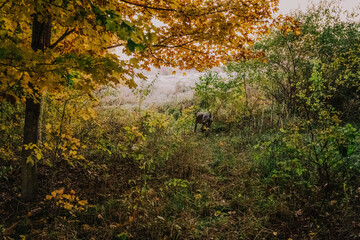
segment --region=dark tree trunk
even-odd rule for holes
[[[26,98],[25,122],[24,131],[24,144],[38,144],[39,139],[40,127],[41,99],[41,92],[36,85],[36,76],[35,74],[33,81],[29,87],[33,90],[33,95]],[[31,156],[33,150],[26,150],[23,147],[22,154],[22,197],[25,201],[29,201],[35,198],[37,194],[37,181],[36,158],[32,156],[32,161],[28,161],[29,156]],[[51,28],[51,24],[50,17],[45,18],[46,21],[40,22],[36,14],[33,16],[32,37],[32,42],[31,46],[34,51],[43,50],[50,46]]]
[[[33,150],[26,150],[23,147],[22,156],[22,197],[25,201],[29,201],[36,197],[37,191],[37,181],[36,162],[36,158],[32,157],[33,162],[28,162],[28,157],[31,156]],[[40,108],[41,110],[39,99],[27,98],[26,101],[25,119],[24,134],[24,144],[37,144],[39,136]]]

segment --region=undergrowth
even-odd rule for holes
[[[159,111],[155,109],[132,113],[119,109],[106,110],[98,109],[96,118],[81,122],[81,130],[74,127],[73,137],[80,140],[87,147],[78,151],[85,159],[72,159],[72,163],[49,160],[39,163],[40,193],[36,203],[21,203],[18,187],[20,170],[17,161],[2,160],[1,171],[2,192],[1,211],[1,232],[5,239],[31,238],[36,239],[245,239],[321,239],[347,234],[351,239],[358,234],[356,217],[359,198],[355,183],[357,170],[352,168],[345,171],[349,179],[344,182],[337,182],[345,166],[337,165],[332,186],[332,195],[326,198],[322,193],[325,183],[307,177],[306,172],[320,170],[302,163],[302,158],[307,159],[304,149],[288,143],[294,141],[303,147],[299,139],[306,140],[306,136],[294,131],[293,135],[280,131],[248,135],[245,130],[217,131],[216,121],[209,134],[193,133],[193,108]],[[356,128],[339,128],[338,134],[351,134],[353,141],[348,137],[348,146],[357,142]],[[43,156],[53,156],[49,150],[43,152]],[[347,159],[357,162],[356,155]],[[342,215],[342,222],[335,220]]]

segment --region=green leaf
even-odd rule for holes
[[[124,232],[123,232],[119,234],[115,237],[121,240],[126,240],[127,238],[127,234]]]
[[[126,46],[127,48],[128,49],[132,52],[134,52],[136,47],[136,43],[130,39],[129,38]]]
[[[116,24],[113,20],[109,19],[106,21],[106,28],[108,31],[115,32],[116,30]]]

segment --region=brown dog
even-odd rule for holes
[[[202,132],[206,131],[207,128],[210,128],[213,121],[213,118],[210,112],[199,112],[197,113],[196,114],[196,118],[194,132],[196,132],[197,126],[197,124],[202,124],[201,131],[202,129]]]

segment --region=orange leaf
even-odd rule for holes
[[[50,200],[54,197],[51,195],[46,195],[46,199],[45,197],[46,200]]]

